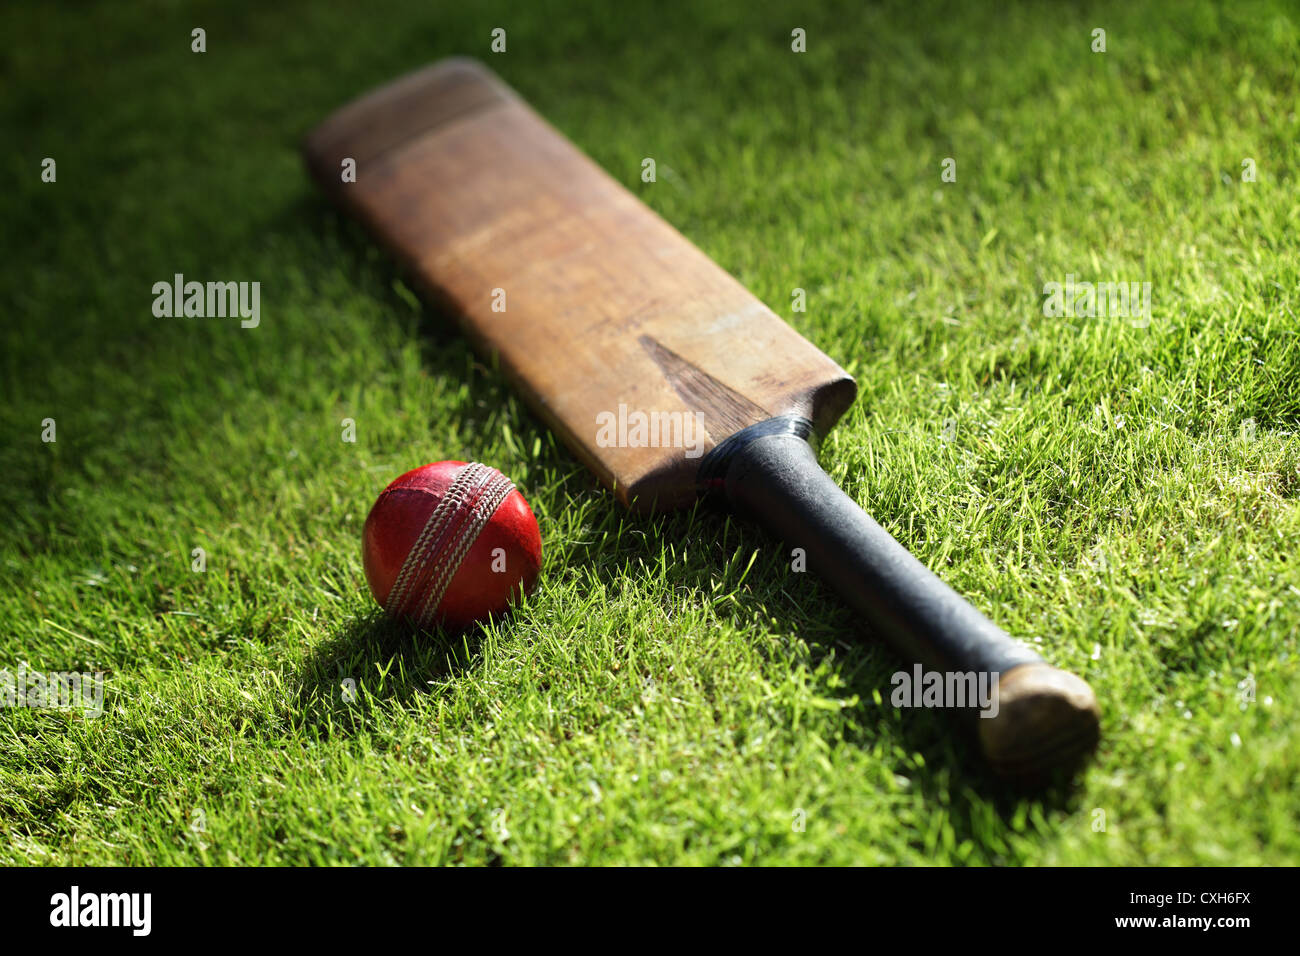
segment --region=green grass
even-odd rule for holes
[[[1300,17],[1284,2],[988,6],[708,4],[688,16],[645,1],[607,5],[371,3],[345,12],[324,4],[10,5],[0,15],[0,200],[1,380],[0,667],[106,672],[108,710],[101,718],[24,709],[0,711],[0,863],[754,863],[1297,864],[1300,551],[1300,121]],[[438,316],[416,303],[386,259],[308,185],[295,146],[307,128],[359,91],[447,53],[484,55],[492,27],[508,29],[508,53],[490,64],[588,152],[859,378],[861,399],[822,447],[825,466],[884,525],[998,623],[1092,683],[1105,709],[1102,748],[1075,786],[1021,796],[994,782],[943,714],[889,706],[894,657],[856,634],[849,613],[755,529],[704,510],[651,520],[627,516]],[[407,467],[448,457],[486,460],[512,475],[538,514],[546,549],[542,587],[520,612],[464,639],[396,632],[378,619],[361,573],[358,532],[374,495]],[[175,274],[262,282],[262,325],[152,317],[150,286]],[[1152,282],[1154,320],[1045,318],[1042,285],[1066,278]],[[208,29],[208,53],[188,52],[192,27]],[[643,156],[658,160],[659,183],[638,181]],[[793,26],[807,29],[808,53],[788,51]],[[808,290],[808,312],[789,314],[793,288]],[[56,184],[38,181],[44,156],[58,160]],[[1090,52],[1092,28],[1108,30],[1108,53]],[[956,158],[958,182],[940,183],[942,158]],[[57,419],[57,444],[41,442],[42,419]],[[341,442],[341,419],[357,421],[357,443]],[[1241,182],[1242,158],[1257,161],[1258,181]],[[206,573],[191,571],[193,548],[208,552]]]

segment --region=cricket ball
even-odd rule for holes
[[[536,586],[541,560],[541,540],[537,522],[527,502],[506,475],[478,462],[444,461],[417,467],[394,480],[378,497],[363,527],[363,566],[373,596],[389,615],[425,628],[437,625],[456,630],[501,613]]]

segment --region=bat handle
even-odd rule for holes
[[[978,719],[980,746],[993,769],[1005,776],[1036,783],[1059,769],[1073,770],[1095,746],[1099,737],[1099,710],[1095,696],[1083,679],[1049,665],[990,621],[904,548],[835,484],[819,465],[810,441],[812,423],[796,416],[781,416],[747,428],[718,445],[701,463],[700,480],[705,491],[723,495],[735,511],[751,516],[792,547],[803,549],[809,565],[861,615],[871,630],[886,640],[908,660],[945,675],[968,674],[997,682],[997,715]]]

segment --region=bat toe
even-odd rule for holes
[[[1002,675],[999,684],[998,710],[995,716],[978,720],[980,743],[988,762],[999,775],[1014,782],[1030,785],[1041,784],[1060,774],[1073,774],[1096,748],[1100,735],[1100,711],[1095,694],[1085,681],[1074,675],[1041,662],[1014,667]]]

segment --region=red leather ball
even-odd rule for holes
[[[437,625],[456,630],[501,613],[536,586],[541,562],[541,538],[536,520],[524,497],[500,471],[478,463],[444,461],[417,467],[396,479],[379,495],[363,527],[363,566],[373,596],[389,614],[426,628]]]

